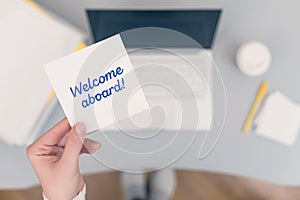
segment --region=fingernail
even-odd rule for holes
[[[85,127],[82,123],[78,123],[77,125],[76,123],[76,131],[83,139],[85,136]]]
[[[101,143],[97,142],[94,143],[94,148],[96,149],[100,149],[101,145]]]
[[[95,143],[92,145],[90,153],[94,153],[98,150],[100,149],[101,145],[98,141],[97,143]]]
[[[99,142],[91,142],[93,143],[89,143],[84,146],[89,150],[87,151],[93,152],[98,151],[96,150],[100,149],[101,145]]]

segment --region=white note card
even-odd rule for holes
[[[95,130],[114,123],[118,121],[139,113],[148,109],[148,103],[141,88],[130,60],[128,56],[120,35],[116,35],[99,42],[84,49],[47,64],[45,67],[46,72],[55,91],[61,105],[72,127],[76,122],[81,122],[85,124],[87,128],[87,132],[91,132]]]
[[[289,145],[289,146],[294,144],[297,138],[299,132],[300,122],[300,105],[293,101],[280,92],[276,91],[268,95],[258,115],[254,121],[255,131],[258,135],[272,140],[285,145]]]

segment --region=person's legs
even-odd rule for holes
[[[173,195],[176,188],[177,181],[176,177],[176,173],[175,170],[165,169],[163,170],[162,170],[154,172],[151,178],[150,183],[150,200],[169,200],[172,196]]]
[[[146,179],[145,174],[135,174],[125,173],[121,173],[121,182],[122,188],[123,186],[125,200],[142,200],[146,198]]]

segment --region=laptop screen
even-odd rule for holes
[[[221,10],[87,10],[87,13],[95,43],[111,36],[127,30],[144,27],[159,27],[171,29],[185,34],[192,38],[205,48],[211,48],[212,46],[217,26],[221,12]],[[129,42],[132,47],[144,47],[147,43],[147,38],[144,38],[137,43],[133,39],[140,36],[132,37],[132,42]],[[189,44],[179,41],[174,44],[174,42],[167,43],[169,42],[164,41],[163,44],[168,47],[189,47]],[[144,45],[141,41],[145,41]]]

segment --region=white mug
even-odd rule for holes
[[[269,50],[263,43],[256,41],[250,41],[245,43],[238,49],[236,57],[236,61],[237,65],[241,71],[245,74],[249,76],[258,76],[266,72],[269,67],[271,63],[271,55]]]

